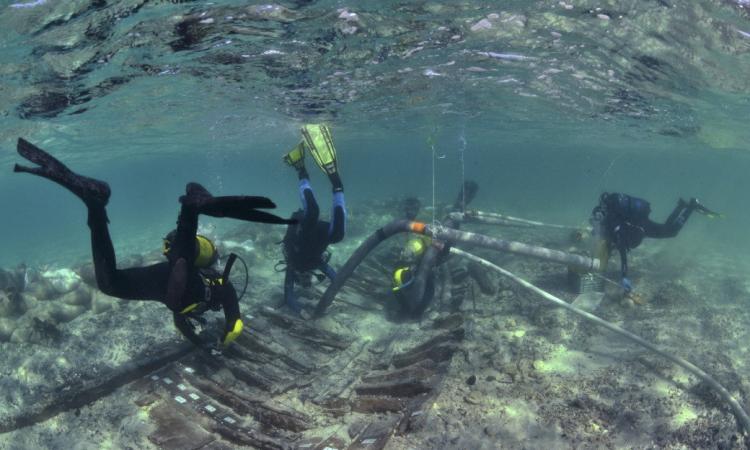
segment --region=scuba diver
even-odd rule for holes
[[[96,281],[100,290],[108,295],[126,300],[153,300],[162,302],[172,311],[175,325],[184,336],[196,345],[207,351],[215,349],[214,344],[203,339],[195,332],[195,321],[205,327],[206,320],[200,315],[209,309],[217,311],[223,307],[225,319],[225,329],[220,340],[226,347],[239,336],[243,328],[237,294],[232,284],[227,279],[236,255],[230,257],[222,273],[210,268],[218,259],[215,247],[208,239],[197,234],[198,216],[203,214],[215,217],[227,217],[248,221],[279,224],[287,224],[291,221],[257,209],[275,208],[274,203],[268,197],[228,196],[214,197],[198,183],[187,183],[185,195],[180,197],[181,206],[176,229],[167,235],[164,241],[164,251],[167,261],[144,267],[118,269],[109,230],[106,209],[111,193],[108,183],[76,174],[58,160],[26,140],[18,138],[17,153],[39,167],[14,166],[14,172],[25,172],[48,179],[64,187],[82,200],[87,208]]]
[[[410,236],[399,255],[397,266],[392,275],[392,291],[396,300],[395,305],[391,305],[391,311],[400,317],[419,318],[431,303],[435,293],[435,269],[446,261],[450,251],[450,245],[441,241],[432,240],[429,236]],[[476,182],[470,180],[464,182],[454,203],[446,212],[449,217],[451,212],[464,211],[477,194],[479,188]],[[407,198],[402,203],[403,217],[412,221],[416,219],[420,205],[418,200],[414,198]],[[418,276],[425,276],[424,289],[420,298],[415,288],[415,281]],[[460,228],[461,223],[448,217],[444,222],[444,226],[456,229]]]
[[[599,237],[598,248],[596,253],[601,262],[602,268],[605,268],[610,254],[613,249],[617,249],[620,255],[621,265],[621,285],[627,295],[633,290],[632,284],[628,276],[627,251],[637,248],[645,237],[654,238],[670,238],[676,236],[694,211],[710,217],[721,217],[704,206],[697,199],[692,198],[687,202],[681,199],[663,224],[654,222],[648,218],[651,211],[649,202],[642,199],[619,193],[605,193],[600,196],[599,204],[592,210],[591,222],[594,235]]]
[[[322,124],[309,124],[302,127],[303,140],[283,157],[284,162],[297,170],[302,208],[292,215],[292,219],[296,222],[288,227],[282,243],[284,259],[277,267],[285,264],[284,297],[285,304],[295,313],[302,314],[303,310],[294,292],[295,283],[309,288],[313,271],[318,270],[322,273],[315,276],[320,282],[326,277],[332,281],[337,273],[328,263],[331,254],[326,251],[329,244],[338,243],[345,237],[346,213],[343,185],[338,172],[336,153],[329,127]],[[310,153],[317,164],[330,180],[333,193],[333,203],[330,222],[319,220],[320,210],[313,193],[304,161],[305,152]]]

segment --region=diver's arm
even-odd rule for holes
[[[183,204],[178,217],[177,224],[176,235],[170,251],[170,259],[184,258],[190,268],[193,266],[196,255],[196,246],[195,242],[198,226],[198,212],[195,207]]]
[[[613,228],[609,235],[613,237],[613,244],[617,249],[620,255],[621,265],[621,278],[626,278],[628,270],[627,259],[627,255],[628,247],[626,244],[626,240],[623,234],[623,230],[621,224]]]
[[[627,249],[622,246],[618,246],[618,250],[620,254],[621,264],[621,278],[627,278],[628,267],[627,262]]]
[[[195,332],[193,325],[189,321],[186,315],[182,314],[178,312],[174,312],[173,317],[174,323],[176,327],[181,333],[187,339],[197,346],[202,348],[205,347],[205,343],[201,340]]]
[[[237,294],[233,286],[226,281],[223,281],[228,284],[223,284],[216,293],[220,296],[221,301],[225,317],[225,330],[221,340],[224,345],[229,345],[240,335],[243,328]]]
[[[219,196],[201,200],[197,210],[198,214],[207,215],[213,217],[226,217],[246,221],[275,224],[288,224],[290,221],[270,213],[257,210],[260,209],[272,209],[277,206],[269,199],[265,197],[251,196]]]

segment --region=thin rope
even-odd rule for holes
[[[465,180],[465,152],[467,144],[465,133],[465,122],[462,126],[461,133],[459,140],[461,144],[459,151],[459,155],[461,167],[461,187],[462,199],[461,208],[462,214],[466,212]]]
[[[435,145],[434,138],[435,129],[434,128],[431,134],[428,139],[431,148],[432,166],[432,222],[433,228],[436,224],[436,160],[437,158]]]
[[[435,226],[436,222],[436,161],[437,157],[434,143],[431,144],[432,150],[432,225]]]

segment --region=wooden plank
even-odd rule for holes
[[[430,392],[434,389],[431,385],[422,380],[398,380],[389,383],[377,384],[366,384],[355,387],[355,392],[360,395],[380,396],[399,397],[411,397]]]
[[[428,359],[438,363],[450,360],[455,352],[459,348],[457,344],[448,343],[439,344],[419,352],[410,352],[400,355],[394,356],[393,361],[393,365],[398,368],[404,367],[419,363]]]
[[[405,403],[402,399],[389,397],[361,396],[357,396],[351,403],[351,411],[369,414],[376,413],[399,412],[405,409]]]
[[[365,429],[347,448],[347,450],[382,450],[395,432],[401,420],[401,416],[390,416],[390,417],[370,423]]]
[[[362,382],[366,384],[374,384],[385,383],[396,380],[411,379],[424,379],[433,376],[437,370],[437,363],[429,359],[418,362],[419,363],[392,371],[382,372],[374,372],[362,377]]]

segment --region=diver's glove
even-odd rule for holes
[[[188,316],[184,314],[178,313],[174,313],[173,318],[175,327],[179,330],[181,334],[191,342],[198,347],[203,347],[205,342],[204,340],[199,337],[195,330],[195,326]]]
[[[228,346],[238,338],[241,333],[243,329],[243,323],[241,319],[236,319],[230,328],[229,323],[222,339],[222,343],[224,346]]]
[[[621,281],[621,285],[625,292],[627,294],[631,293],[633,288],[632,285],[631,281],[627,277],[623,277]]]

